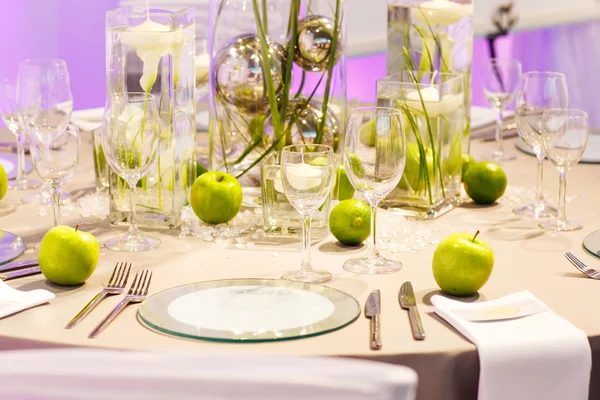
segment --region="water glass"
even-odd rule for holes
[[[543,72],[535,71],[523,74],[522,82],[517,96],[516,103],[515,117],[519,136],[533,151],[537,158],[538,165],[537,184],[537,191],[535,201],[526,205],[517,207],[512,211],[519,215],[537,219],[552,217],[556,215],[557,209],[544,200],[543,191],[543,161],[545,157],[545,152],[542,140],[542,118],[544,111],[551,109],[568,109],[568,96],[566,80],[564,74],[553,72]]]
[[[303,221],[303,257],[301,269],[289,271],[282,275],[282,279],[313,283],[321,283],[329,281],[332,277],[330,273],[313,269],[311,263],[311,254],[310,250],[311,238],[311,217],[324,203],[331,194],[336,160],[333,150],[330,146],[320,145],[292,145],[283,148],[281,158],[281,174],[283,189],[291,205],[301,214]]]
[[[113,94],[107,99],[105,108],[102,141],[102,147],[106,161],[120,178],[127,182],[130,189],[130,206],[129,229],[125,235],[111,239],[105,242],[105,247],[117,251],[138,252],[151,250],[160,246],[160,239],[147,236],[142,236],[135,221],[135,192],[137,184],[148,172],[157,159],[160,140],[160,120],[154,96],[144,93],[127,92]]]
[[[94,166],[96,189],[96,193],[105,192],[109,187],[109,175],[110,169],[105,157],[102,145],[103,128],[101,127],[92,131],[92,146]]]
[[[15,190],[27,190],[34,189],[40,186],[41,181],[27,178],[25,170],[25,130],[21,123],[18,112],[17,101],[17,89],[15,84],[6,80],[0,83],[0,115],[7,128],[15,135],[17,144],[17,175],[15,180],[9,182],[9,187]]]
[[[585,150],[588,139],[588,114],[582,111],[571,109],[555,109],[545,111],[542,117],[542,136],[543,144],[547,157],[557,169],[559,173],[559,199],[558,214],[556,218],[539,224],[542,228],[555,231],[570,231],[582,229],[582,222],[567,220],[566,213],[566,195],[567,173],[571,168],[579,162]]]
[[[397,186],[403,174],[406,158],[406,140],[401,110],[391,108],[375,107],[373,108],[357,108],[351,112],[347,126],[343,157],[345,169],[349,179],[354,188],[366,198],[371,208],[371,244],[367,255],[361,258],[351,259],[344,264],[343,268],[349,272],[364,274],[380,274],[396,272],[402,268],[402,263],[384,258],[378,251],[376,241],[376,213],[379,202]],[[370,140],[365,140],[365,132],[369,133]]]
[[[484,84],[483,91],[488,102],[496,111],[497,117],[496,121],[495,144],[495,148],[493,152],[483,157],[484,160],[499,162],[511,160],[516,158],[515,154],[505,153],[503,146],[502,129],[502,123],[503,113],[508,105],[513,102],[518,90],[522,72],[521,62],[513,59],[506,59],[492,58],[486,64],[483,71],[484,79]]]
[[[32,131],[31,144],[31,154],[34,167],[36,171],[44,183],[50,189],[52,193],[54,216],[54,226],[61,225],[61,188],[67,181],[71,179],[79,160],[79,130],[77,126],[70,124],[37,124]]]

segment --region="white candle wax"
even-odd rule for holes
[[[433,85],[420,89],[420,95],[417,89],[406,94],[405,99],[407,105],[410,109],[424,115],[423,103],[425,105],[425,109],[429,117],[435,117],[453,112],[461,106],[464,102],[464,94],[457,95],[447,94],[440,97],[438,90]]]

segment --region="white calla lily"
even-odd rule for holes
[[[412,19],[426,25],[435,26],[446,26],[457,22],[462,18],[473,14],[473,9],[472,4],[461,4],[448,0],[432,0],[420,4],[416,7],[412,9]]]

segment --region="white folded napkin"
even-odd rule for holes
[[[588,396],[591,367],[591,351],[586,334],[566,320],[553,312],[528,291],[521,291],[492,301],[477,303],[465,303],[451,300],[441,296],[433,296],[431,300],[437,314],[453,326],[477,346],[480,360],[480,371],[478,400],[531,400],[535,399],[552,400],[587,400]],[[528,302],[541,309],[539,313],[518,318],[493,321],[477,322],[468,321],[465,317],[470,318],[465,310],[475,310],[471,314],[499,315],[507,310],[514,310],[519,307],[510,307],[516,303],[523,304]]]
[[[0,318],[2,318],[20,311],[46,303],[55,298],[55,294],[47,290],[39,289],[25,292],[12,288],[4,282],[0,280]]]
[[[100,107],[99,108],[87,109],[83,110],[73,111],[71,115],[71,122],[80,128],[81,130],[90,132],[102,126],[102,121],[104,112],[104,108]]]

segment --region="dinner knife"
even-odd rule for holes
[[[417,340],[424,340],[426,335],[425,334],[417,307],[413,289],[411,282],[406,282],[401,286],[398,297],[401,307],[408,310],[410,322],[414,339]]]
[[[3,281],[32,275],[34,275],[42,272],[39,266],[34,266],[36,267],[32,267],[4,273],[0,273],[0,280]]]
[[[31,259],[27,260],[24,260],[2,265],[0,265],[0,273],[26,267],[31,267],[39,265],[38,260],[36,259]]]
[[[371,349],[377,350],[381,348],[382,344],[380,330],[380,314],[381,310],[380,297],[380,290],[373,290],[369,295],[366,302],[365,307],[365,313],[366,317],[370,318],[370,341]]]

